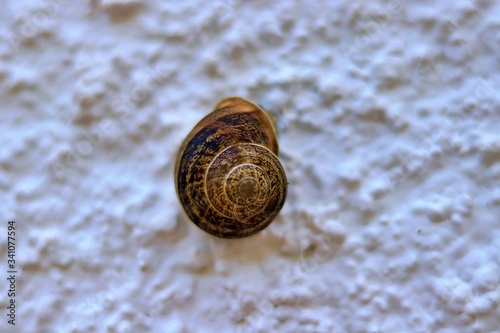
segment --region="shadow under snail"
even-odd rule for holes
[[[201,229],[213,235],[223,238],[240,238],[252,235],[266,228],[280,211],[285,201],[287,192],[287,181],[284,169],[277,157],[279,148],[276,133],[276,123],[272,115],[257,105],[240,97],[230,97],[219,102],[211,113],[202,119],[186,137],[179,150],[175,167],[175,185],[178,198],[187,216]]]

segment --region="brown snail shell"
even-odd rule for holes
[[[201,229],[213,235],[223,238],[240,238],[252,235],[267,227],[280,211],[286,199],[287,183],[285,172],[277,157],[278,149],[275,121],[271,115],[255,104],[239,97],[230,97],[219,102],[213,111],[200,121],[189,134],[181,145],[176,162],[175,171],[175,182],[178,198],[188,217]]]

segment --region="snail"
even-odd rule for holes
[[[243,238],[254,234],[266,228],[278,214],[285,202],[287,191],[287,181],[285,171],[277,157],[279,149],[276,133],[276,122],[272,115],[254,103],[239,97],[230,97],[219,102],[212,111],[197,124],[181,144],[176,161],[174,180],[179,201],[189,219],[201,229],[215,236],[223,238]]]

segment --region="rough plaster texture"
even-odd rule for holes
[[[500,3],[496,1],[235,1],[48,0],[44,1],[9,1],[0,3],[0,103],[1,299],[0,332],[332,332],[336,333],[417,332],[500,333]],[[265,231],[244,240],[215,239],[182,219],[173,184],[173,165],[178,147],[184,136],[221,98],[240,94],[276,113],[280,126],[281,159],[289,177],[289,197],[279,217]],[[6,222],[16,220],[17,302],[16,327],[6,323]]]

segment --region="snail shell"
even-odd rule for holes
[[[255,104],[238,97],[230,97],[223,100],[216,105],[215,109],[198,123],[185,139],[180,148],[175,167],[175,181],[178,198],[188,217],[201,229],[213,235],[223,238],[240,238],[252,235],[267,227],[280,211],[286,198],[287,186],[287,179],[283,168],[277,157],[278,147],[275,122],[271,115]]]

